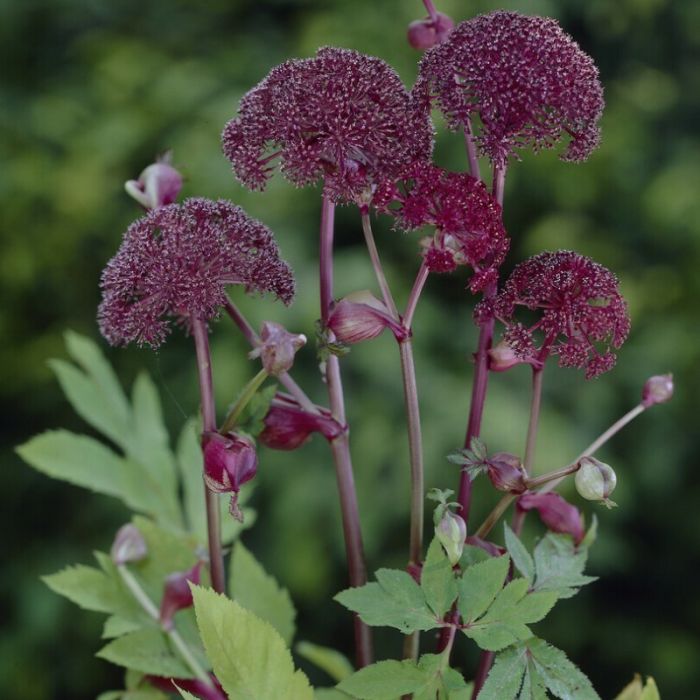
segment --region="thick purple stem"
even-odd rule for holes
[[[350,583],[355,587],[364,585],[367,579],[356,492],[349,444],[348,433],[345,432],[330,442],[335,463]],[[320,284],[321,318],[325,327],[329,315],[332,301],[333,271],[334,203],[324,192],[322,206],[320,233]],[[331,354],[326,363],[325,376],[329,399],[330,409],[335,419],[342,425],[346,424],[343,390],[338,357]],[[358,615],[354,615],[356,658],[357,666],[361,668],[372,663],[372,640],[369,628],[361,621]]]
[[[423,3],[427,11],[430,18],[433,22],[437,20],[437,12],[432,0],[423,0]]]
[[[192,332],[196,350],[203,428],[204,433],[217,431],[209,343],[206,324],[202,319],[192,318]],[[218,496],[204,484],[211,580],[214,590],[222,594],[225,590],[224,566],[221,540],[220,513]]]

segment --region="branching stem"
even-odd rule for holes
[[[246,385],[243,389],[240,395],[230,410],[222,426],[221,431],[224,434],[233,430],[246,407],[269,375],[265,369],[261,369]]]

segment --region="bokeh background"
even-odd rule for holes
[[[0,587],[0,696],[9,700],[86,699],[121,685],[121,671],[92,656],[100,645],[101,615],[83,612],[52,593],[37,578],[69,563],[90,561],[92,549],[105,549],[127,514],[118,503],[42,477],[21,463],[12,448],[38,431],[59,426],[90,433],[63,400],[46,359],[65,356],[62,335],[68,327],[95,338],[99,272],[140,210],[123,192],[123,183],[169,147],[187,180],[183,194],[231,198],[272,227],[298,278],[298,300],[289,311],[268,301],[239,299],[256,324],[269,317],[311,336],[317,313],[315,255],[320,193],[296,190],[277,176],[264,194],[250,194],[234,182],[219,146],[219,133],[243,94],[277,63],[328,44],[355,48],[389,60],[410,86],[419,56],[405,42],[405,26],[424,12],[419,0],[169,0],[3,0],[0,4],[0,272],[1,550]],[[672,403],[644,414],[599,454],[619,471],[618,510],[598,512],[601,536],[591,555],[590,571],[602,579],[559,607],[537,631],[580,662],[604,698],[610,698],[638,671],[656,676],[665,699],[693,700],[700,685],[700,605],[696,590],[700,543],[700,482],[697,477],[698,350],[700,235],[700,51],[700,4],[691,0],[537,0],[505,3],[441,0],[437,5],[458,20],[501,7],[557,17],[599,64],[607,100],[601,148],[583,165],[563,164],[550,152],[512,166],[507,183],[505,217],[514,242],[509,264],[543,249],[575,248],[617,271],[631,310],[634,328],[614,371],[591,383],[575,372],[548,368],[538,463],[542,470],[562,465],[637,401],[643,381],[651,374],[673,371],[678,390]],[[325,445],[316,440],[295,454],[263,452],[257,490],[258,523],[243,537],[269,570],[289,587],[300,611],[300,638],[351,650],[347,618],[330,597],[344,586],[344,561],[333,472]],[[358,347],[344,360],[357,478],[370,569],[404,563],[407,549],[407,464],[397,354],[389,336]],[[428,486],[453,487],[458,475],[444,457],[462,441],[470,384],[470,357],[475,337],[464,277],[432,278],[416,318],[417,367],[425,434]],[[158,353],[135,349],[106,350],[127,387],[144,367],[158,383],[173,436],[198,407],[191,340],[175,334]],[[492,378],[483,434],[491,450],[522,451],[527,418],[529,373],[523,368]],[[218,401],[222,410],[254,370],[241,339],[223,318],[213,337]],[[339,211],[337,295],[373,285],[356,212]],[[418,264],[416,238],[392,232],[385,221],[377,221],[377,233],[391,282],[404,300]],[[466,167],[459,137],[446,133],[438,117],[437,163],[460,170]],[[310,346],[300,354],[297,374],[319,401],[323,396]],[[478,489],[475,525],[496,499],[482,484]],[[399,650],[399,635],[379,635],[379,650],[386,656]],[[466,643],[455,655],[469,678],[476,661]],[[589,517],[596,507],[578,501]]]

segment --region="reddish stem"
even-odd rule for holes
[[[431,20],[435,22],[438,18],[436,9],[432,1],[433,0],[423,0],[423,3],[428,13]]]

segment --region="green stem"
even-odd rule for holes
[[[394,318],[398,321],[399,317],[398,311],[387,281],[381,262],[373,234],[370,219],[369,212],[365,210],[361,210],[361,218],[363,231],[370,258],[382,295],[385,304]]]
[[[246,385],[230,410],[222,426],[221,431],[222,434],[228,433],[234,429],[244,410],[268,376],[266,369],[261,369]]]
[[[198,661],[185,641],[175,628],[165,628],[161,626],[162,631],[167,634],[183,660],[197,678],[213,689],[214,685],[209,675]],[[160,622],[159,610],[141,586],[137,580],[125,564],[119,564],[117,569],[124,583],[134,598],[148,615],[156,621]]]

